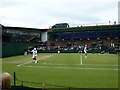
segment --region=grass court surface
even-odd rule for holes
[[[3,72],[9,72],[13,77],[13,72],[16,72],[17,78],[17,79],[30,82],[43,83],[45,84],[44,88],[60,88],[60,87],[45,85],[48,84],[57,85],[61,86],[77,88],[118,88],[118,55],[112,54],[88,54],[88,58],[86,58],[85,59],[84,54],[72,53],[62,53],[58,54],[52,53],[39,53],[37,57],[39,63],[35,64],[32,59],[32,55],[28,55],[24,56],[25,55],[9,57],[5,58],[2,59],[2,66]],[[23,83],[24,86],[39,88],[42,87],[38,84],[30,83]],[[17,85],[21,85],[21,82],[17,82]],[[81,55],[82,57],[82,66],[81,63]]]

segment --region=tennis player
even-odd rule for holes
[[[88,58],[87,52],[88,50],[87,51],[87,46],[86,44],[84,48],[85,58]]]
[[[39,63],[37,61],[37,49],[35,48],[30,52],[33,52],[33,56],[32,57],[35,63]]]

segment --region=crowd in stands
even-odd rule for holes
[[[70,47],[66,46],[53,46],[47,47],[46,46],[37,48],[39,50],[80,50],[84,48],[84,46],[68,46]]]
[[[100,50],[102,54],[103,52],[106,53],[119,53],[120,49],[120,46],[116,45],[112,45],[108,47],[104,45],[100,45],[102,46],[87,46],[88,50],[88,51],[93,50]],[[48,50],[74,50],[83,51],[85,46],[73,45],[75,46],[49,46],[51,47],[46,46],[42,46],[37,48],[37,50],[43,50],[41,51]]]

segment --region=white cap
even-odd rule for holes
[[[36,48],[33,49],[36,50]]]

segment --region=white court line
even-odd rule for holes
[[[80,68],[68,67],[55,67],[43,66],[20,66],[23,67],[30,67],[34,68],[32,67],[39,68],[48,68],[61,69],[80,69],[84,70],[82,69],[87,70],[116,70],[114,71],[119,70],[120,70],[120,69],[115,69],[103,68]]]
[[[33,60],[22,64],[16,65],[19,66],[25,65],[28,64],[34,62]],[[54,55],[48,55],[50,56],[45,56],[41,58],[38,60],[37,61],[47,58],[48,58]]]
[[[120,66],[120,65],[108,64],[82,64],[85,65],[89,65],[100,66]]]
[[[75,56],[79,55],[83,55],[84,56],[86,54],[82,53],[61,53],[59,54],[55,54],[58,55],[67,55],[65,56],[69,55],[67,56],[72,55],[77,55]],[[88,56],[110,56],[115,54],[93,54],[89,53],[91,54],[88,53]]]
[[[116,65],[108,64],[84,64],[82,65],[93,66],[120,66],[120,65]],[[74,67],[74,65],[79,66],[81,64],[51,64],[53,63],[46,64],[42,63],[38,63],[38,64],[45,65],[58,65],[69,66],[73,65]]]

